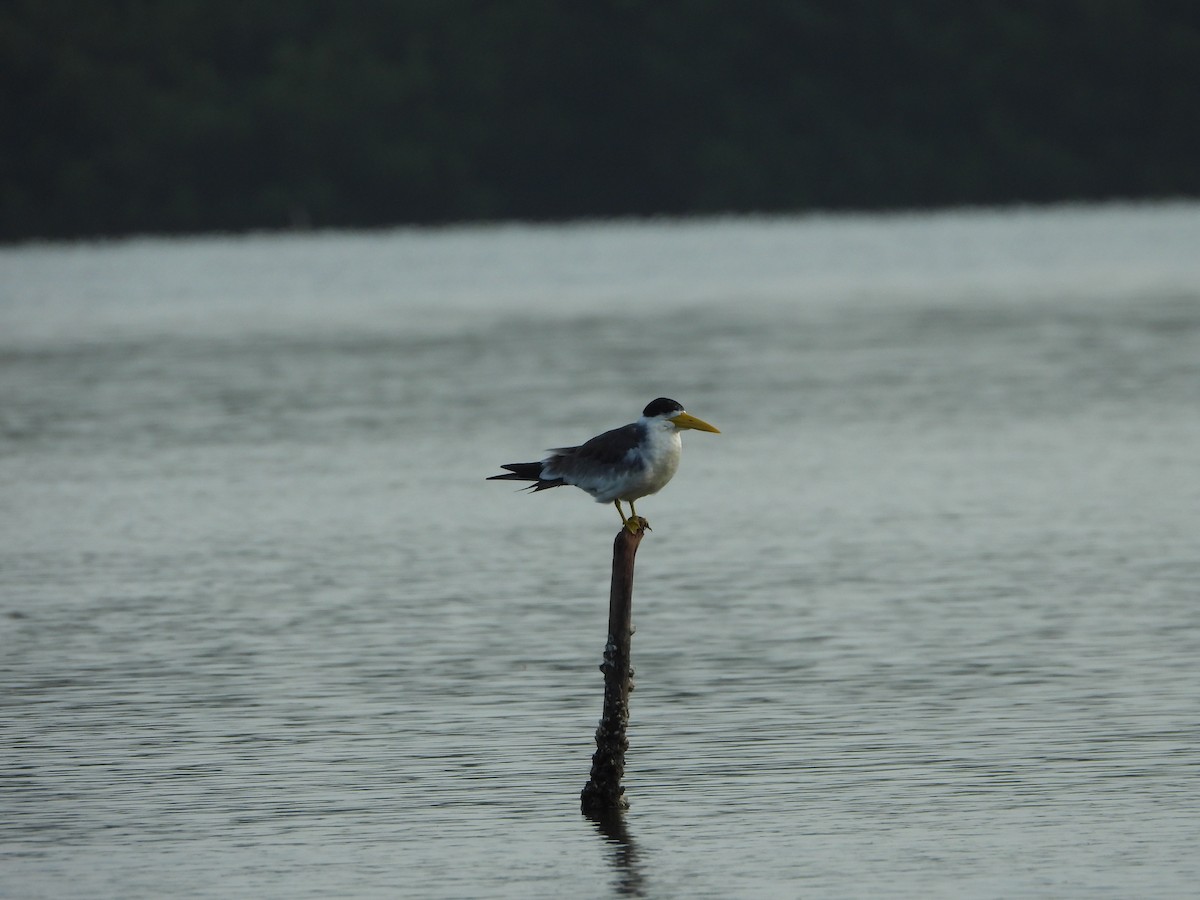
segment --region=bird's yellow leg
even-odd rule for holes
[[[649,523],[646,519],[639,517],[636,512],[634,501],[628,501],[630,509],[630,516],[626,526],[629,527],[631,523],[639,523],[644,530],[651,530]],[[634,531],[634,527],[630,527],[630,531]]]
[[[621,518],[623,525],[628,528],[630,524],[628,519],[623,511],[619,500],[614,500],[614,504]]]

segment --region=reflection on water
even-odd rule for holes
[[[1200,369],[1200,208],[1182,203],[1161,207],[402,232],[0,249],[0,750],[0,851],[11,896],[658,896],[933,895],[1186,896],[1200,874],[1194,783],[1200,771],[1200,610],[1196,601]],[[529,496],[483,481],[499,464],[624,423],[656,395],[674,396],[723,428],[720,437],[688,441],[677,479],[638,507],[656,526],[638,553],[627,814],[593,823],[578,813],[601,697],[613,512],[568,489]]]
[[[639,863],[637,847],[629,833],[623,810],[616,809],[590,813],[587,817],[610,847],[610,861],[615,874],[614,891],[618,896],[645,897],[644,881]]]

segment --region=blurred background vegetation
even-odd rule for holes
[[[1061,0],[1018,2],[807,0],[151,0],[5,0],[0,7],[0,239],[295,227],[811,209],[870,209],[1200,195],[1200,4],[1189,0]]]

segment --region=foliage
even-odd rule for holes
[[[111,0],[7,0],[0,10],[0,239],[57,236],[392,223],[820,208],[883,208],[1199,194],[1200,182],[1200,5],[1180,0],[1056,0],[1050,3],[865,2],[861,0],[598,0],[582,3],[546,0]]]

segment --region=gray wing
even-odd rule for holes
[[[553,455],[546,460],[543,475],[563,479],[568,483],[577,484],[581,481],[591,481],[599,475],[631,470],[640,464],[639,455],[636,451],[643,435],[638,424],[632,423],[596,436],[579,447],[557,448],[550,451]]]

